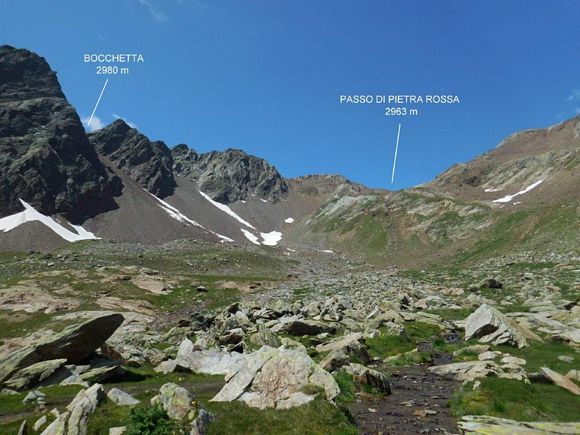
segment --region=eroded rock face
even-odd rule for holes
[[[120,179],[110,174],[99,160],[97,154],[89,142],[78,115],[63,94],[55,73],[44,59],[29,51],[4,45],[0,47],[0,217],[20,212],[22,208],[19,198],[29,203],[39,211],[47,215],[60,213],[74,223],[78,223],[101,212],[116,208],[114,197],[120,194],[122,187]]]
[[[119,119],[106,127],[90,134],[89,139],[97,151],[108,159],[119,169],[127,174],[141,186],[151,193],[161,198],[171,195],[174,191],[176,184],[172,171],[173,161],[171,150],[161,141],[151,141],[136,129],[131,127],[123,121]]]
[[[185,145],[178,145],[171,151],[175,162],[174,167],[176,174],[190,179],[198,183],[199,189],[218,202],[229,203],[245,199],[252,195],[267,200],[278,200],[287,196],[288,186],[275,167],[264,160],[247,154],[241,150],[229,149],[223,152],[215,151],[199,155]]]
[[[509,344],[520,348],[529,345],[525,336],[529,334],[509,319],[501,312],[487,304],[482,304],[477,310],[467,317],[465,321],[465,339],[468,340],[473,337],[478,338],[480,342],[496,344]]]

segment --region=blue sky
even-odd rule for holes
[[[170,147],[182,142],[199,151],[235,147],[265,158],[288,177],[314,173],[339,173],[370,186],[397,189],[428,181],[454,163],[466,161],[491,148],[514,131],[551,125],[580,113],[580,3],[571,1],[442,1],[244,0],[120,0],[88,1],[2,0],[0,7],[0,42],[32,50],[45,57],[57,72],[65,93],[82,117],[89,116],[105,79],[81,60],[84,53],[118,52],[143,53],[146,63],[132,66],[129,75],[111,77],[96,115],[105,125],[118,116],[126,118],[151,138],[164,140]],[[383,105],[347,106],[338,104],[339,94],[458,94],[462,100],[458,106],[419,107],[419,116],[402,118],[384,117]],[[389,183],[398,122],[402,126],[395,184]]]

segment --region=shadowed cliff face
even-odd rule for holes
[[[215,200],[224,203],[229,203],[245,199],[251,195],[267,200],[277,201],[287,196],[288,192],[288,186],[275,167],[264,160],[247,154],[241,150],[229,149],[224,152],[213,151],[201,155],[183,145],[178,145],[172,151],[175,162],[174,169],[177,174],[197,182],[200,189]]]
[[[90,141],[98,152],[109,159],[119,169],[126,173],[142,187],[161,198],[171,195],[174,191],[176,184],[172,170],[173,160],[171,152],[163,141],[151,141],[137,130],[129,126],[122,120],[117,120],[110,125],[89,135]]]
[[[60,213],[73,222],[80,222],[87,218],[116,207],[114,197],[120,193],[122,186],[119,179],[111,175],[101,163],[96,153],[90,144],[77,114],[63,94],[56,76],[44,59],[29,51],[1,45],[0,50],[0,216],[10,215],[22,209],[19,198],[28,202],[44,214]]]

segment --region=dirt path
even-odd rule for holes
[[[403,367],[391,376],[393,387],[393,395],[379,397],[366,394],[357,395],[357,401],[349,408],[354,418],[361,434],[367,435],[407,434],[458,433],[456,421],[451,415],[447,403],[455,389],[459,387],[459,382],[433,375],[428,372],[426,365]]]

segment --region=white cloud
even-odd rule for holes
[[[151,0],[138,0],[140,4],[146,7],[155,20],[160,21],[158,22],[163,22],[167,21],[167,16],[162,13],[158,10],[156,8]]]
[[[122,119],[128,125],[132,128],[138,129],[138,126],[134,123],[123,117],[115,113],[113,113],[112,116],[116,119]]]
[[[573,102],[574,101],[580,101],[580,89],[573,89],[570,94],[567,98],[567,101]]]
[[[81,120],[83,124],[85,127],[85,129],[91,132],[98,130],[104,127],[105,125],[102,120],[98,117],[97,116],[93,116],[90,126],[88,125],[90,119],[89,115]]]

